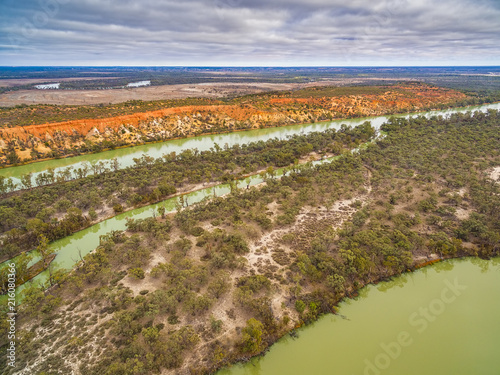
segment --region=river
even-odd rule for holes
[[[489,261],[468,258],[443,262],[398,277],[391,281],[364,287],[356,299],[348,299],[340,304],[338,313],[342,315],[326,315],[311,325],[298,330],[298,338],[294,339],[287,335],[276,343],[265,356],[257,357],[246,363],[219,371],[216,375],[331,375],[335,374],[344,375],[500,375],[500,325],[498,319],[500,308],[500,257]]]
[[[112,150],[94,154],[88,154],[74,157],[44,161],[18,166],[0,169],[0,175],[9,178],[20,187],[20,177],[31,172],[33,184],[37,175],[46,171],[51,168],[58,172],[70,167],[74,169],[82,168],[86,165],[99,163],[100,162],[107,163],[116,158],[120,168],[125,168],[134,164],[134,158],[139,158],[143,155],[158,158],[166,154],[173,152],[179,153],[187,149],[209,150],[216,143],[221,146],[247,143],[275,138],[284,139],[293,134],[306,134],[311,132],[322,131],[331,128],[339,129],[343,123],[353,128],[369,120],[374,128],[379,128],[391,116],[371,117],[339,120],[328,122],[292,125],[280,127],[259,129],[229,133],[210,135],[205,135],[196,137],[172,140],[164,142]],[[446,110],[407,114],[397,116],[402,117],[421,115],[428,117],[435,115],[447,116],[453,113],[459,112],[463,113],[474,110],[486,111],[490,109],[500,109],[500,103],[468,107]]]

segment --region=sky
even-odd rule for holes
[[[428,66],[451,65],[500,65],[500,0],[175,0],[0,0],[0,66],[195,66]]]

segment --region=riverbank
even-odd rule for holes
[[[394,282],[397,283],[400,278],[411,274],[425,268],[431,268],[438,263],[445,261],[471,259],[469,255],[465,255],[460,257],[446,258],[436,258],[437,254],[433,254],[430,260],[420,263],[416,263],[409,269],[403,272],[390,275],[381,275],[363,284],[359,284],[357,287],[347,291],[334,302],[330,311],[324,312],[320,315],[316,316],[313,320],[295,322],[295,325],[287,330],[275,336],[268,338],[265,349],[251,356],[245,356],[238,358],[228,359],[228,364],[207,370],[206,374],[229,375],[241,371],[243,365],[247,364],[255,366],[260,361],[266,358],[267,355],[275,349],[274,346],[280,343],[284,337],[288,336],[294,340],[298,339],[302,336],[298,332],[313,326],[320,320],[331,314],[342,319],[350,319],[342,313],[341,306],[347,302],[352,302],[357,301],[360,297],[360,292],[369,287],[379,286],[381,284]],[[189,365],[181,369],[187,373],[189,370]]]

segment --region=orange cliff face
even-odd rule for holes
[[[189,115],[198,112],[226,112],[231,115],[242,120],[249,116],[237,106],[231,106],[217,105],[215,106],[191,106],[170,108],[154,111],[114,117],[103,119],[91,119],[77,120],[46,124],[16,127],[0,129],[0,135],[3,139],[18,137],[26,141],[31,136],[40,138],[44,137],[48,134],[52,136],[56,132],[65,132],[69,134],[76,132],[85,136],[94,129],[103,132],[108,129],[118,130],[122,125],[133,126],[137,126],[141,123],[147,122],[157,118],[161,118],[174,115]]]
[[[326,120],[351,116],[374,116],[395,113],[407,110],[416,111],[435,107],[442,104],[449,105],[467,97],[460,92],[423,85],[398,85],[400,86],[375,87],[381,94],[366,94],[327,96],[288,97],[296,93],[288,93],[273,95],[267,99],[254,100],[250,98],[243,104],[184,106],[101,119],[87,119],[0,129],[0,161],[5,164],[10,163],[6,157],[7,144],[13,145],[20,159],[53,157],[55,149],[58,156],[71,155],[74,150],[80,148],[79,152],[89,152],[89,145],[108,145],[123,146],[152,141],[157,141],[179,137],[185,137],[205,133],[257,128],[265,126],[276,126]]]

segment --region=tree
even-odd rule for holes
[[[116,172],[116,171],[119,170],[119,166],[120,167],[118,159],[116,157],[114,158],[110,161],[110,165],[112,169],[112,170]]]
[[[93,208],[91,208],[88,213],[91,220],[94,221],[98,218],[98,214],[96,212]]]
[[[43,263],[44,270],[47,266],[47,262],[51,256],[54,252],[54,249],[48,246],[49,242],[49,241],[46,236],[42,234],[42,235],[39,236],[39,244],[36,249],[36,250],[40,255],[42,257]]]
[[[164,218],[165,218],[166,208],[163,206],[159,206],[157,210],[161,217]]]
[[[264,327],[262,323],[254,318],[252,318],[247,321],[247,325],[242,330],[243,335],[243,339],[242,343],[243,345],[243,349],[245,352],[256,353],[260,352],[263,348],[263,344],[262,340],[263,332]]]
[[[329,275],[327,278],[327,285],[331,288],[337,293],[341,293],[345,291],[345,281],[344,277],[338,274],[333,274],[335,275]]]
[[[24,189],[31,189],[32,187],[32,174],[31,172],[27,174],[21,176],[21,183]]]
[[[43,292],[43,287],[33,285],[30,282],[28,286],[27,284],[21,293],[23,302],[21,306],[23,311],[27,313],[29,317],[34,317],[40,312],[40,308],[44,301],[45,297],[44,290]]]
[[[223,272],[221,273],[220,273],[209,283],[208,288],[208,293],[213,297],[217,299],[219,299],[224,293],[228,291],[230,286],[228,282],[230,279],[229,273]]]
[[[20,162],[21,161],[17,154],[15,150],[13,150],[9,153],[8,153],[6,157],[9,164],[16,164]]]
[[[178,202],[181,208],[184,208],[185,204],[185,202],[184,195],[181,195],[180,197],[179,195]]]
[[[212,314],[210,317],[210,322],[211,330],[216,333],[220,333],[221,330],[223,325],[223,321],[221,320],[217,320]]]
[[[75,170],[76,177],[79,179],[82,179],[86,177],[89,171],[89,166],[86,162],[84,165],[83,163],[83,168],[81,167]]]
[[[47,171],[48,172],[43,174],[47,177],[46,178],[47,184],[53,184],[55,181],[55,172],[54,168],[48,168]]]
[[[28,276],[28,266],[32,258],[32,255],[28,253],[24,252],[22,254],[17,257],[15,261],[16,267],[16,271],[17,277],[20,282],[24,282],[26,277]]]
[[[306,304],[301,300],[297,300],[295,303],[295,308],[299,314],[302,314],[304,311],[306,307]]]
[[[17,185],[13,183],[11,178],[7,178],[3,176],[0,176],[0,195],[12,191],[16,188]]]
[[[124,210],[122,205],[120,204],[115,204],[113,207],[113,209],[115,213],[120,213],[124,211],[122,210]]]
[[[0,195],[3,194],[5,194],[7,191],[7,178],[3,176],[0,175]]]
[[[64,281],[68,274],[68,271],[65,270],[60,268],[58,269],[54,269],[58,266],[56,262],[51,262],[48,267],[49,273],[49,280],[50,286],[56,285],[59,284]]]
[[[148,327],[142,329],[142,334],[144,337],[145,341],[152,345],[158,341],[159,337],[159,331],[157,327]]]

